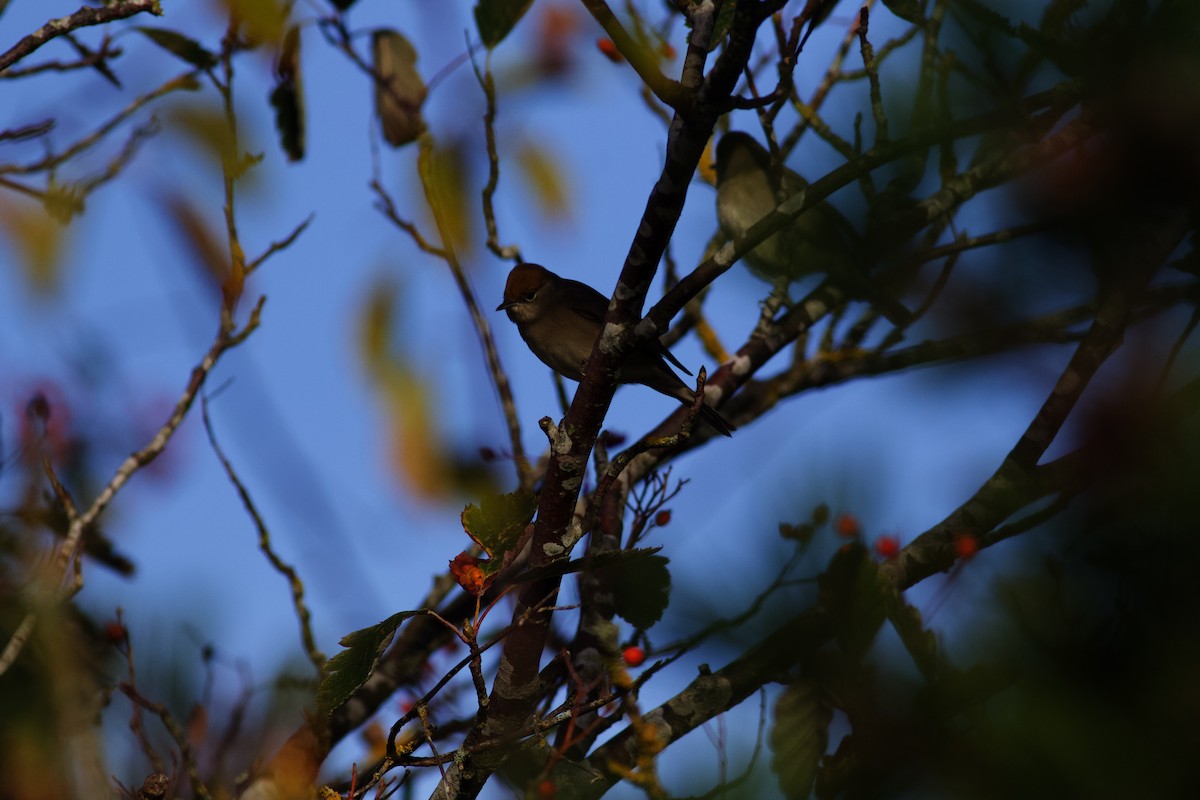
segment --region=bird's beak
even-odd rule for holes
[[[516,304],[516,301],[506,301],[497,306],[495,310],[498,311],[505,311]]]

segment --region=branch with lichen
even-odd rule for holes
[[[32,33],[24,37],[15,45],[6,52],[0,55],[0,71],[4,70],[35,51],[43,45],[57,37],[65,35],[79,28],[104,24],[143,13],[149,13],[159,17],[163,14],[159,0],[126,0],[101,7],[83,7],[68,16],[51,20]]]

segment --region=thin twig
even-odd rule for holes
[[[269,531],[248,490],[241,480],[218,442],[208,410],[208,397],[201,396],[201,416],[209,442],[257,530],[259,547],[273,568],[287,580],[291,591],[293,605],[300,627],[303,648],[319,677],[327,658],[317,646],[311,623],[311,613],[304,599],[304,586],[295,568],[283,560],[274,550]]]
[[[125,0],[125,2],[116,3],[102,7],[83,7],[68,16],[49,21],[37,30],[21,39],[17,44],[0,56],[0,72],[22,59],[53,39],[82,27],[99,25],[143,13],[149,13],[160,17],[163,13],[158,0]]]
[[[50,154],[35,162],[23,165],[11,164],[0,164],[0,174],[29,174],[52,169],[93,146],[120,124],[147,104],[177,90],[195,90],[198,85],[196,80],[197,70],[193,70],[170,79],[155,89],[137,98],[90,134],[80,139],[60,153]]]

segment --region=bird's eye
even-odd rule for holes
[[[533,302],[536,298],[536,292],[530,292],[522,298],[524,302]]]

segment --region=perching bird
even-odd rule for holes
[[[786,287],[806,274],[825,273],[851,294],[869,300],[895,324],[906,324],[912,315],[897,301],[876,288],[862,269],[861,247],[854,227],[828,202],[820,202],[760,244],[743,259],[752,273],[786,293]],[[738,237],[777,207],[781,199],[808,187],[804,179],[787,168],[773,169],[770,154],[758,141],[744,132],[731,131],[722,136],[716,148],[717,212],[719,222],[726,236]]]
[[[581,282],[561,277],[536,264],[522,263],[513,268],[508,277],[504,293],[504,301],[495,310],[505,310],[530,349],[542,362],[564,377],[577,381],[582,378],[582,368],[600,334],[609,302],[601,293]],[[643,384],[688,406],[694,401],[695,394],[665,363],[664,358],[686,373],[691,374],[660,342],[643,343],[629,353],[618,374],[619,382]],[[729,436],[735,428],[707,403],[699,407],[700,418],[722,435]]]

